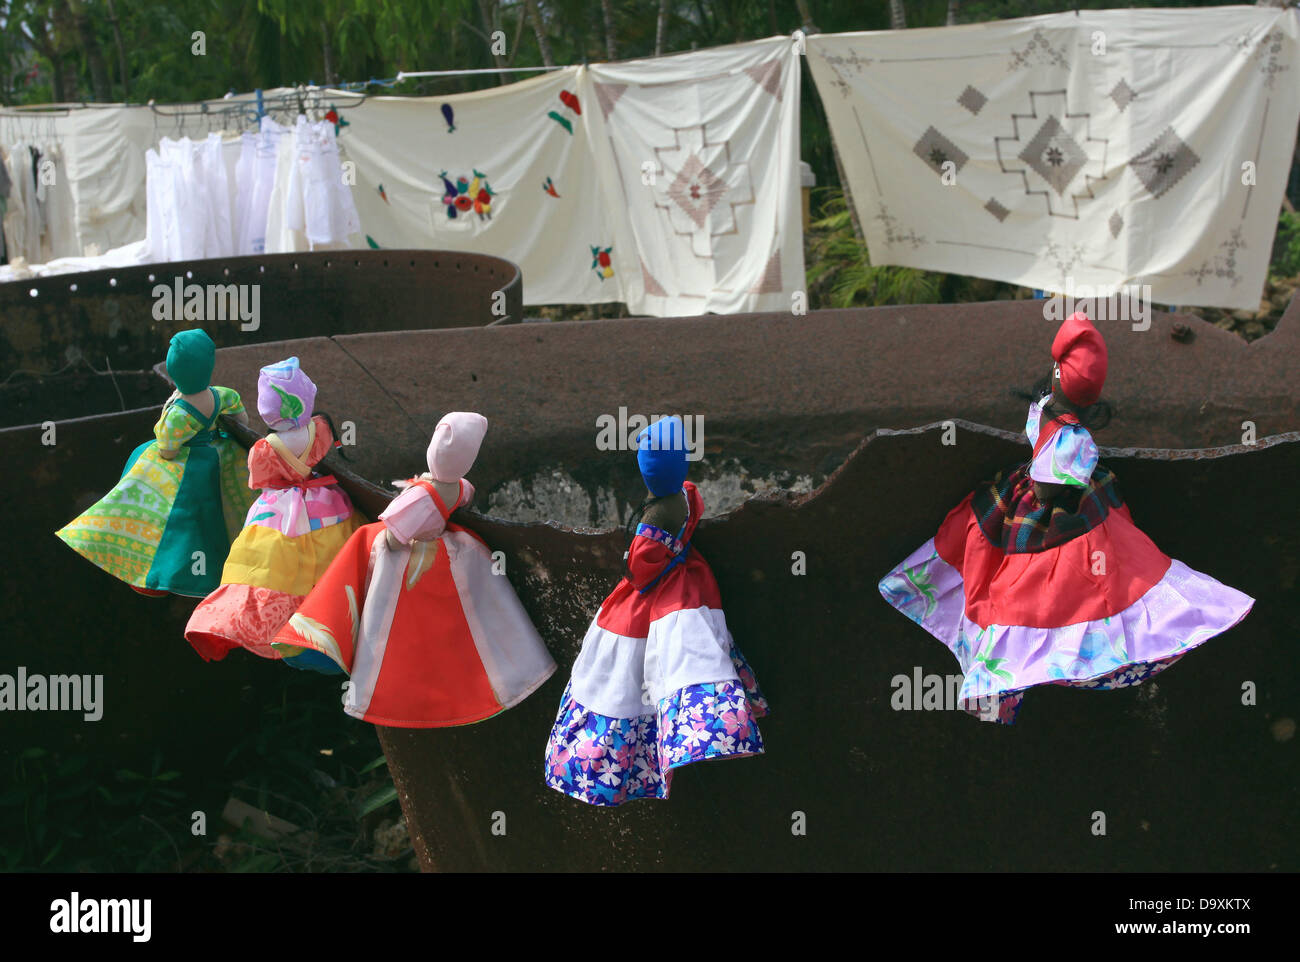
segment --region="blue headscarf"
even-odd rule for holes
[[[657,498],[679,493],[688,472],[687,452],[684,425],[680,417],[674,415],[654,422],[637,436],[638,452],[638,464],[648,490]]]

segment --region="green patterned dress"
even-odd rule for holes
[[[155,439],[141,445],[130,455],[120,481],[106,496],[55,534],[72,548],[113,576],[140,590],[203,597],[219,586],[222,569],[231,544],[241,528],[255,494],[249,487],[245,450],[218,428],[220,414],[236,415],[245,410],[238,393],[228,387],[210,387],[214,400],[213,413],[207,418],[182,398],[174,398],[165,405],[154,430]],[[162,450],[177,452],[172,460],[161,457]]]

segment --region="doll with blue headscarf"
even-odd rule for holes
[[[691,543],[705,506],[696,486],[686,479],[688,464],[683,421],[676,416],[656,421],[638,436],[638,464],[650,496],[634,514],[624,577],[606,599],[588,629],[548,741],[545,759],[545,779],[552,788],[592,805],[613,806],[637,798],[668,798],[673,770],[700,760],[760,754],[764,748],[756,722],[768,708],[750,669],[728,631],[714,574]]]
[[[165,367],[176,389],[164,406],[154,429],[154,439],[139,446],[131,453],[119,482],[103,498],[55,534],[90,562],[144,594],[203,597],[218,586],[224,562],[252,501],[243,449],[221,429],[219,418],[226,414],[245,424],[248,419],[237,391],[209,384],[215,363],[215,344],[202,329],[179,331],[170,341]]]

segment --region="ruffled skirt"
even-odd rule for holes
[[[550,735],[545,756],[545,779],[552,788],[593,805],[612,806],[637,798],[669,798],[672,770],[701,760],[762,754],[763,742],[755,720],[767,714],[767,704],[746,661],[734,644],[721,610],[703,607],[668,613],[651,622],[646,638],[629,638],[600,627],[598,615],[589,628]]]
[[[130,454],[119,482],[102,499],[55,534],[90,562],[144,594],[172,593],[201,598],[216,588],[235,533],[253,498],[241,449],[234,441],[222,437],[210,444],[182,447],[174,459],[163,459],[154,440],[140,445]]]
[[[968,498],[950,513],[939,532],[888,574],[878,586],[886,601],[933,635],[953,653],[964,676],[959,698],[961,707],[985,721],[1014,722],[1025,690],[1038,685],[1056,684],[1105,690],[1138,684],[1177,662],[1185,653],[1240,622],[1254,605],[1251,597],[1164,555],[1135,525],[1119,498],[1082,522],[1069,539],[1034,551],[1014,551],[1026,528],[1015,520],[1031,514],[1023,508],[1025,467]],[[1001,501],[1003,517],[992,523],[986,506]],[[1034,527],[1035,535],[1052,527],[1045,519]],[[1000,529],[1011,534],[993,541]],[[1114,488],[1107,473],[1104,485]]]
[[[278,660],[282,654],[271,646],[271,641],[297,610],[360,523],[346,494],[334,486],[265,490],[248,512],[248,522],[232,546],[222,572],[221,586],[197,606],[186,627],[185,637],[205,660],[222,660],[233,648],[242,647],[261,657]]]

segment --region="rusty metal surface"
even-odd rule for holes
[[[1167,553],[1259,599],[1247,621],[1140,688],[1105,693],[1055,688],[1033,690],[1013,728],[982,724],[958,711],[893,711],[891,678],[957,670],[947,650],[878,597],[876,582],[935,531],[947,511],[983,476],[1026,457],[1024,441],[994,430],[959,423],[956,445],[944,446],[938,428],[880,434],[867,440],[814,496],[759,499],[702,526],[696,542],[718,577],[730,629],[752,664],[774,710],[760,725],[768,747],[765,757],[691,765],[677,774],[669,802],[638,801],[614,810],[592,808],[546,788],[541,769],[546,737],[587,622],[618,577],[621,535],[506,523],[468,515],[467,523],[507,557],[508,573],[560,665],[556,676],[522,705],[477,726],[427,731],[379,729],[422,864],[440,870],[1209,870],[1294,870],[1300,866],[1300,790],[1293,776],[1294,748],[1279,735],[1300,710],[1294,651],[1300,616],[1294,601],[1300,554],[1300,506],[1279,498],[1279,478],[1300,476],[1300,434],[1202,456],[1156,451],[1110,458],[1136,521]],[[1108,838],[1089,832],[1094,811],[1107,813]],[[1242,706],[1242,684],[1258,684],[1259,705]],[[806,553],[807,575],[792,575],[793,551]],[[806,816],[807,836],[790,832],[795,812]],[[506,834],[492,834],[496,812],[505,813]]]
[[[939,446],[935,431],[883,433],[862,447],[815,496],[764,499],[702,526],[697,544],[716,569],[730,625],[773,702],[765,758],[699,764],[680,773],[669,803],[637,802],[617,812],[591,810],[544,787],[540,768],[545,739],[585,625],[618,576],[622,537],[457,514],[508,556],[508,573],[561,667],[554,679],[517,709],[472,728],[428,732],[380,731],[425,865],[450,869],[687,868],[1298,869],[1294,745],[1275,741],[1269,726],[1300,711],[1294,663],[1300,525],[1286,486],[1300,468],[1300,443],[1293,438],[1208,458],[1122,450],[1109,452],[1137,521],[1167,552],[1260,599],[1249,620],[1155,681],[1129,692],[1034,691],[1013,730],[999,730],[955,713],[891,712],[889,680],[897,673],[954,671],[948,652],[878,598],[875,581],[924,539],[981,475],[1025,457],[1024,443],[990,430],[961,427],[956,447]],[[566,464],[581,482],[636,475],[633,457],[595,450],[595,417],[619,411],[703,413],[707,455],[830,472],[877,427],[907,428],[958,415],[1018,432],[1025,406],[1007,391],[1035,380],[1054,331],[1031,302],[685,319],[601,321],[383,334],[339,333],[430,323],[426,313],[464,325],[457,306],[414,279],[404,296],[424,313],[382,316],[383,289],[321,272],[283,299],[285,328],[264,322],[259,343],[223,338],[215,378],[252,398],[257,367],[295,352],[321,388],[317,406],[356,424],[355,462],[326,461],[372,518],[392,492],[376,484],[420,470],[432,425],[448,409],[482,410],[493,425],[472,477],[480,491],[552,464]],[[66,735],[122,756],[184,746],[198,763],[223,757],[222,742],[247,729],[257,699],[279,695],[276,679],[252,658],[203,664],[181,638],[193,601],[141,599],[79,558],[51,533],[107,490],[157,417],[157,407],[57,422],[58,446],[41,446],[39,427],[0,429],[0,441],[22,571],[7,570],[0,602],[0,661],[42,672],[105,672],[114,716],[96,726],[18,714],[8,717],[1,750]],[[1120,413],[1098,441],[1137,448],[1216,446],[1240,440],[1242,419],[1255,420],[1260,437],[1300,429],[1300,302],[1294,302],[1274,333],[1250,345],[1194,319],[1157,315],[1145,334],[1101,324],[1112,349],[1109,394]],[[70,345],[158,363],[169,331],[154,330],[137,277],[130,324],[103,291],[70,300],[37,338],[0,285],[0,374],[19,357],[59,368]],[[1090,836],[1087,819],[1095,809],[1108,812],[1111,839]],[[1174,322],[1190,323],[1198,336],[1188,345],[1168,338]],[[1242,682],[1260,685],[1260,706],[1240,706]],[[791,812],[808,813],[808,836],[790,835]],[[808,576],[790,575],[792,551],[807,553]],[[492,812],[507,813],[507,836],[490,834]]]
[[[778,314],[531,324],[496,331],[466,329],[343,336],[335,339],[355,361],[384,383],[396,406],[382,426],[418,424],[426,436],[447,410],[475,410],[487,416],[493,428],[476,468],[481,492],[520,474],[518,464],[584,464],[593,458],[597,416],[619,412],[703,414],[709,453],[723,452],[768,467],[807,471],[823,463],[834,467],[871,429],[914,426],[954,416],[1019,432],[1027,403],[1011,394],[1048,372],[1056,324],[1041,319],[1041,302],[1026,301],[814,312],[800,317]],[[1106,395],[1116,406],[1116,420],[1098,436],[1105,444],[1193,448],[1241,441],[1243,419],[1255,421],[1257,437],[1300,429],[1300,303],[1294,301],[1275,332],[1251,344],[1195,318],[1156,314],[1147,332],[1133,332],[1125,321],[1100,321],[1111,355]],[[363,473],[372,478],[395,478],[420,462],[418,447],[366,456]],[[1197,334],[1188,345],[1169,336],[1175,323],[1188,323]]]
[[[329,334],[484,325],[522,321],[522,281],[516,264],[488,255],[457,252],[401,250],[348,250],[225,258],[68,274],[0,284],[0,379],[19,369],[40,373],[58,371],[70,360],[69,349],[76,349],[100,370],[107,359],[114,369],[146,369],[164,358],[169,337],[177,330],[201,324],[220,347]],[[258,329],[245,332],[238,321],[209,319],[156,321],[153,314],[155,285],[173,285],[178,277],[187,285],[255,285],[259,287],[260,315]]]
[[[0,428],[64,420],[92,413],[97,414],[131,410],[152,405],[160,406],[171,392],[171,385],[152,371],[121,371],[100,374],[82,371],[53,377],[17,378],[0,386]]]
[[[503,484],[551,467],[563,467],[595,500],[597,487],[635,491],[639,482],[631,460],[596,458],[597,417],[628,414],[693,413],[704,416],[706,469],[714,459],[737,459],[756,476],[786,471],[824,479],[871,429],[912,427],[955,415],[1016,432],[1022,428],[1026,402],[1011,393],[1043,375],[1056,325],[1041,319],[1041,302],[1004,302],[814,312],[803,317],[775,314],[559,323],[309,337],[234,346],[219,350],[213,379],[253,398],[260,366],[296,353],[320,390],[316,406],[354,424],[356,444],[348,449],[359,475],[384,483],[422,469],[424,449],[438,419],[449,410],[476,410],[488,417],[492,432],[475,466],[475,481],[483,500]],[[1107,393],[1117,417],[1098,437],[1107,445],[1197,447],[1240,442],[1247,419],[1260,437],[1300,428],[1300,303],[1296,300],[1273,333],[1251,344],[1195,318],[1157,314],[1146,332],[1134,332],[1126,322],[1100,321],[1111,356]],[[1189,344],[1170,337],[1176,323],[1187,323],[1197,334]]]

